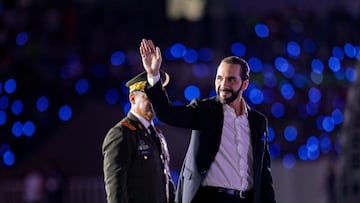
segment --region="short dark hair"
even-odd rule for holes
[[[220,62],[223,62],[229,64],[239,64],[241,67],[241,71],[240,75],[242,80],[246,80],[250,78],[250,69],[247,62],[243,59],[236,56],[230,56],[225,58]]]

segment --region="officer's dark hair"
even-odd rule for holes
[[[250,69],[247,62],[243,59],[236,56],[231,56],[224,58],[221,62],[229,64],[239,64],[241,67],[240,75],[242,80],[246,80],[250,78]]]

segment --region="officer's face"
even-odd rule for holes
[[[132,105],[133,110],[140,115],[149,121],[153,119],[155,115],[152,105],[146,94],[143,92],[138,91],[130,94],[130,101]]]
[[[237,99],[241,99],[242,92],[247,88],[248,84],[248,80],[243,81],[240,76],[241,72],[241,66],[238,64],[230,64],[221,62],[219,66],[217,72],[217,74],[215,80],[215,87],[217,95],[221,103],[225,104],[229,104],[236,100]]]

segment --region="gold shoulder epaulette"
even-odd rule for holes
[[[135,131],[136,129],[136,127],[135,127],[128,122],[124,121],[123,123],[122,121],[122,125],[130,129],[130,130]]]

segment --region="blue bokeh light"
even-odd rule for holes
[[[11,106],[11,111],[12,111],[14,115],[20,115],[23,111],[24,106],[22,101],[17,99],[18,100],[13,101],[13,102]]]
[[[319,158],[320,154],[320,150],[318,149],[314,151],[308,151],[308,159],[313,160],[315,160]]]
[[[319,149],[319,141],[317,137],[315,136],[312,136],[308,137],[306,145],[309,152],[311,152],[315,151]]]
[[[284,99],[288,100],[292,99],[295,93],[294,89],[290,83],[283,83],[282,85],[281,83],[280,90],[280,91]]]
[[[7,115],[5,111],[0,110],[0,126],[6,125],[5,124],[7,119]]]
[[[23,126],[23,132],[26,136],[30,137],[34,135],[35,131],[35,126],[33,122],[31,121],[26,121]]]
[[[310,74],[311,81],[315,84],[317,85],[321,85],[323,83],[325,74],[322,73],[312,72]]]
[[[281,73],[287,78],[292,78],[295,74],[295,69],[293,65],[291,63],[290,65],[289,63],[288,68],[285,72]]]
[[[326,132],[330,132],[334,129],[335,125],[335,122],[333,118],[332,117],[328,117],[328,116],[324,118],[322,122],[322,127]]]
[[[313,103],[317,103],[320,102],[321,98],[322,94],[321,96],[321,91],[317,88],[315,87],[311,87],[313,88],[310,88],[308,92],[308,96],[309,100]]]
[[[171,46],[170,48],[166,48],[164,54],[165,58],[169,61],[174,61],[179,58],[176,57],[175,58],[171,52]]]
[[[108,104],[114,104],[118,102],[120,97],[120,93],[117,89],[113,88],[110,88],[105,94],[105,99]]]
[[[332,143],[329,135],[324,133],[322,134],[321,134],[319,138],[319,142],[320,148],[323,153],[329,153],[331,151],[332,147]]]
[[[84,94],[88,92],[89,88],[89,81],[87,79],[83,78],[82,78],[78,80],[75,85],[75,89],[78,94]]]
[[[17,85],[15,80],[11,78],[9,79],[5,82],[4,87],[5,92],[8,92],[6,93],[11,94],[15,92],[16,90]]]
[[[343,60],[344,58],[344,52],[342,48],[338,46],[334,46],[332,50],[332,52],[333,56],[339,59],[339,60]]]
[[[338,109],[336,109],[332,112],[331,116],[333,119],[336,125],[337,124],[341,124],[343,121],[343,114],[341,110],[337,108]]]
[[[315,72],[311,72],[310,77],[313,83],[317,84],[318,85],[322,83],[323,81],[323,79],[324,75],[320,73],[320,74]]]
[[[111,58],[111,64],[114,66],[119,66],[123,64],[125,60],[125,56],[124,52],[120,51],[115,51],[117,52],[112,53]]]
[[[9,150],[5,151],[5,152],[3,156],[3,161],[4,165],[8,166],[12,166],[15,162],[15,157],[14,153],[10,150]]]
[[[357,54],[356,47],[350,43],[345,43],[344,47],[344,51],[346,55],[350,58],[355,58]]]
[[[269,31],[270,33],[268,26],[264,24],[259,23],[261,24],[256,24],[255,27],[255,32],[258,37],[263,38],[267,38],[269,35]]]
[[[322,130],[323,130],[322,121],[323,123],[324,116],[323,115],[319,115],[316,119],[316,121],[315,121],[317,129]]]
[[[291,142],[296,140],[297,136],[297,132],[298,134],[296,127],[292,125],[289,125],[285,128],[284,133],[284,137],[287,141]]]
[[[291,42],[288,42],[287,47],[287,51],[289,56],[295,58],[299,57],[301,52],[301,50],[300,46],[297,42],[293,41],[289,41]]]
[[[271,127],[269,125],[268,130],[268,141],[271,142],[275,139],[275,130]]]
[[[263,65],[260,59],[255,57],[252,57],[248,59],[248,63],[249,67],[252,72],[261,72],[263,67]]]
[[[64,121],[68,121],[72,116],[72,108],[68,105],[62,105],[64,106],[60,107],[58,114],[58,115],[60,119],[60,120]]]
[[[271,71],[268,69],[267,69],[263,71],[264,80],[264,84],[268,87],[272,88],[276,87],[277,83],[277,78],[273,71]]]
[[[12,134],[16,137],[20,137],[23,133],[23,126],[21,122],[17,121],[15,122],[14,123],[12,127]]]
[[[9,150],[10,149],[10,145],[7,143],[2,143],[0,146],[0,156],[3,156],[5,152]]]
[[[187,100],[190,101],[195,98],[199,98],[200,96],[200,90],[197,86],[193,85],[190,85],[186,87],[184,91],[184,95]]]
[[[180,43],[176,43],[172,45],[170,49],[170,52],[173,57],[178,58],[182,58],[186,53],[186,47],[182,44]]]
[[[199,57],[199,55],[196,50],[192,49],[187,49],[184,56],[183,57],[185,62],[189,63],[193,63],[197,61]]]
[[[272,114],[275,118],[279,118],[283,117],[285,112],[285,108],[283,104],[278,102],[277,102],[273,104],[272,104],[271,108],[271,112]]]
[[[286,154],[283,158],[283,163],[282,161],[284,168],[289,169],[293,168],[295,166],[296,162],[296,157],[292,154]]]
[[[355,69],[353,67],[349,67],[347,68],[346,68],[345,72],[345,76],[348,81],[352,83],[353,81],[354,83],[357,77],[357,75]]]
[[[123,110],[125,114],[129,114],[127,113],[129,112],[131,108],[131,104],[128,100],[123,106]]]
[[[9,104],[9,97],[7,95],[4,95],[0,96],[0,110],[4,110],[8,108]]]
[[[245,56],[247,50],[245,45],[243,43],[239,42],[236,42],[232,44],[231,47],[231,52],[235,55],[240,57]]]
[[[311,67],[313,72],[320,74],[323,73],[324,69],[324,65],[321,60],[317,59],[313,59],[311,63]]]
[[[19,46],[24,46],[28,41],[28,33],[26,32],[21,32],[17,35],[16,40],[16,44]]]
[[[286,59],[282,57],[276,57],[275,60],[275,68],[279,71],[283,73],[284,72],[286,72],[289,66],[289,64],[287,60],[288,59]]]
[[[328,64],[330,69],[334,72],[338,72],[341,68],[341,65],[339,59],[335,57],[330,57],[328,60]]]
[[[47,110],[49,106],[49,100],[47,96],[42,96],[38,98],[36,104],[36,108],[37,108],[39,112],[43,112]]]
[[[298,149],[298,155],[299,159],[303,160],[307,160],[308,158],[308,153],[307,146],[305,145],[301,145]]]
[[[249,93],[249,98],[252,103],[257,104],[261,104],[264,100],[264,95],[260,89],[256,88],[252,88]]]

